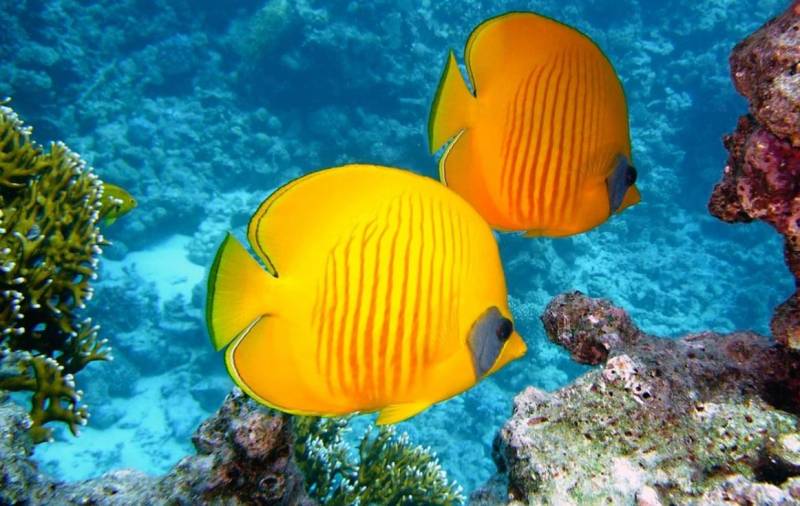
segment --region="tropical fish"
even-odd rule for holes
[[[126,214],[136,206],[137,202],[127,191],[116,185],[108,183],[103,183],[103,193],[99,215],[105,226],[111,225],[120,217]]]
[[[441,180],[469,201],[495,229],[509,231],[525,231],[527,235],[567,236],[589,230],[641,199],[635,184],[636,172],[632,166],[627,107],[622,86],[610,62],[592,40],[573,28],[534,13],[514,12],[487,20],[472,31],[465,48],[465,61],[474,93],[469,91],[459,71],[454,54],[450,52],[432,107],[428,129],[430,150],[433,154],[452,138],[439,163]]]
[[[437,181],[398,169],[369,165],[349,165],[315,172],[288,183],[266,199],[249,222],[247,237],[261,264],[230,234],[222,241],[210,272],[206,313],[209,335],[217,351],[226,347],[226,366],[235,383],[256,401],[293,414],[328,416],[379,411],[378,424],[396,423],[461,392],[525,353],[526,345],[513,327],[499,252],[490,227],[468,203]]]

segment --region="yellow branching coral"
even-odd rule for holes
[[[75,435],[78,425],[84,424],[88,415],[86,407],[79,405],[80,391],[75,389],[74,375],[92,361],[109,359],[110,348],[98,336],[98,327],[78,314],[92,296],[90,281],[94,278],[102,246],[107,244],[98,227],[103,195],[103,184],[80,157],[60,142],[52,143],[48,152],[30,139],[30,128],[24,126],[12,109],[0,101],[0,390],[31,391],[31,434],[37,443],[50,439],[50,430],[43,425],[51,421],[64,421]]]

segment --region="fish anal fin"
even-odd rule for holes
[[[403,421],[416,415],[423,411],[431,405],[426,402],[418,402],[416,403],[407,403],[391,405],[386,407],[381,410],[376,422],[377,425],[384,425],[397,423]]]
[[[305,364],[302,357],[298,358],[298,349],[294,339],[301,335],[302,329],[287,318],[277,315],[265,315],[259,317],[247,326],[226,349],[225,363],[229,373],[235,384],[244,391],[247,395],[263,405],[285,412],[298,415],[333,416],[344,414],[352,411],[349,406],[337,404],[335,399],[320,394],[319,379]]]

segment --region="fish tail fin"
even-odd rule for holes
[[[266,270],[249,254],[245,248],[232,234],[228,233],[217,251],[209,276],[208,283],[206,310],[206,319],[208,330],[212,343],[217,350],[224,348],[239,334],[245,330],[256,320],[268,312],[265,302],[270,300],[277,279]]]
[[[432,106],[428,126],[428,136],[430,153],[434,153],[461,130],[467,127],[470,120],[476,99],[467,87],[466,83],[461,74],[453,51],[450,51]]]

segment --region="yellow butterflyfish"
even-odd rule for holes
[[[622,86],[610,62],[592,40],[573,28],[534,13],[514,12],[486,20],[471,33],[465,48],[465,61],[474,93],[467,88],[451,50],[433,104],[429,121],[429,146],[432,154],[452,139],[439,162],[441,180],[473,205],[495,229],[508,231],[525,231],[527,235],[566,236],[586,231],[602,223],[612,215],[640,201],[640,194],[635,185],[636,172],[632,165],[627,106]]]
[[[229,233],[217,253],[209,277],[206,316],[212,343],[218,350],[226,348],[226,365],[233,380],[253,399],[277,409],[294,414],[329,416],[380,411],[378,423],[394,423],[413,416],[433,404],[458,394],[526,352],[525,343],[513,327],[499,252],[490,227],[467,202],[437,181],[398,169],[369,165],[349,165],[315,172],[288,183],[266,199],[248,223],[248,240],[261,264]]]

